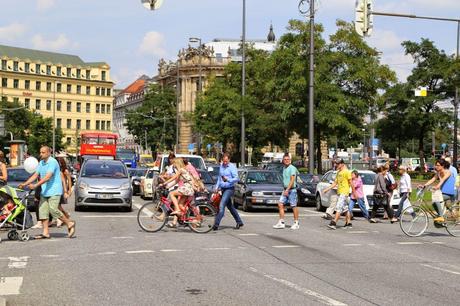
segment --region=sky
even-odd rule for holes
[[[124,88],[143,74],[153,76],[157,74],[158,61],[162,58],[174,60],[179,50],[187,46],[189,37],[201,37],[204,43],[215,38],[241,38],[242,0],[164,0],[162,7],[154,12],[144,8],[139,0],[0,0],[0,8],[2,15],[0,22],[0,44],[79,55],[86,62],[105,61],[111,66],[111,74],[117,88]],[[396,71],[399,78],[403,80],[410,74],[412,59],[405,55],[400,43],[405,40],[419,41],[421,37],[433,40],[436,46],[450,54],[455,54],[457,23],[442,22],[374,16],[374,31],[371,37],[365,39],[382,53],[382,61]],[[304,19],[298,9],[299,0],[247,0],[247,39],[266,39],[271,22],[278,38],[285,32],[289,19]],[[374,10],[381,12],[404,13],[439,17],[460,18],[460,0],[374,0]],[[325,35],[330,35],[336,31],[335,21],[339,19],[350,21],[354,20],[355,0],[316,0],[316,21],[325,27]]]

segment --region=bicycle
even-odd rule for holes
[[[402,211],[399,222],[401,229],[407,236],[413,237],[417,237],[423,234],[427,230],[429,222],[429,217],[434,218],[438,217],[438,216],[431,203],[428,203],[423,200],[426,188],[418,188],[416,200],[416,205],[407,207]],[[457,203],[447,205],[443,200],[443,212],[444,222],[440,223],[440,222],[433,221],[436,228],[445,228],[450,235],[456,237],[460,236],[460,207]]]
[[[172,216],[170,214],[173,210],[171,206],[172,202],[168,198],[168,191],[160,187],[157,191],[157,196],[154,201],[144,204],[139,210],[137,216],[138,223],[142,230],[149,232],[156,232],[161,230],[166,224]],[[179,225],[188,226],[193,232],[200,233],[207,233],[212,230],[216,213],[215,209],[204,200],[203,199],[208,197],[201,197],[201,200],[188,197],[185,202],[177,221]]]

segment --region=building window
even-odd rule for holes
[[[86,130],[90,130],[91,128],[91,124],[90,123],[91,121],[90,120],[86,120]]]
[[[51,75],[51,67],[52,66],[48,65],[46,67],[46,73],[47,75]]]
[[[30,99],[28,98],[26,98],[24,104],[24,105],[26,109],[30,109]]]
[[[111,96],[111,89],[109,88],[107,88],[107,96]]]
[[[72,85],[71,84],[67,84],[67,93],[71,93]]]
[[[57,111],[61,111],[62,109],[62,101],[57,101],[56,104],[56,109]]]
[[[35,72],[36,74],[40,74],[41,73],[40,68],[41,70],[41,65],[40,64],[36,64],[35,67]]]
[[[104,114],[105,114],[105,104],[101,104],[101,113]]]
[[[71,112],[72,110],[72,102],[68,101],[67,104],[67,112]]]
[[[106,95],[106,89],[105,88],[101,88],[101,95],[104,96]]]
[[[90,86],[86,86],[86,95],[90,95]]]
[[[101,77],[102,81],[105,81],[106,79],[106,71],[102,71],[101,73]]]
[[[15,104],[19,104],[19,98],[18,97],[14,97],[13,99],[13,103]]]
[[[67,68],[66,71],[66,75],[67,77],[71,77],[71,68]]]
[[[51,111],[51,100],[47,100],[46,103],[46,109],[47,111]]]
[[[56,85],[57,89],[57,92],[61,92],[62,90],[62,84],[61,83],[57,83]]]
[[[101,121],[101,130],[105,130],[105,121]]]
[[[61,76],[62,72],[62,67],[58,67],[56,68],[57,70],[57,76]]]
[[[90,78],[91,71],[90,70],[86,70],[86,79],[89,80]]]
[[[66,140],[66,145],[70,145],[71,143],[71,137],[67,137]]]
[[[40,110],[41,108],[41,101],[40,99],[36,99],[35,104],[35,108],[36,110]]]
[[[30,90],[30,80],[25,80],[25,88],[26,90]]]
[[[96,113],[100,113],[100,104],[96,104]]]
[[[28,73],[30,72],[30,63],[25,63],[25,72]]]
[[[76,105],[76,112],[81,113],[81,102],[77,102]]]
[[[52,89],[52,83],[51,82],[47,82],[46,85],[46,89],[49,93]]]
[[[91,104],[90,103],[86,103],[86,113],[90,113],[91,109]]]
[[[77,119],[76,124],[76,129],[79,129],[77,130],[81,129],[81,119]]]
[[[41,82],[40,81],[36,81],[36,88],[34,88],[38,91],[42,90],[41,89]]]
[[[13,88],[18,89],[19,87],[19,80],[18,79],[14,79],[13,82]]]
[[[106,108],[107,114],[110,114],[111,112],[111,105],[107,105]]]
[[[1,63],[1,69],[3,70],[7,70],[7,61],[6,60],[2,60]]]
[[[76,89],[77,93],[77,94],[81,94],[81,85],[77,85]]]
[[[96,95],[99,96],[100,94],[100,88],[98,87],[96,87]]]
[[[96,120],[96,130],[100,130],[100,121],[98,120]]]
[[[67,119],[66,124],[67,129],[71,129],[71,123],[72,119]]]
[[[108,130],[112,129],[111,128],[111,121],[107,121],[106,128]]]
[[[77,78],[81,78],[81,69],[77,69],[76,73],[77,77]]]
[[[2,78],[2,87],[7,87],[8,81],[8,79],[6,78]]]
[[[56,127],[59,128],[63,127],[62,126],[62,119],[60,118],[58,118],[56,123]]]
[[[19,69],[19,62],[18,61],[14,61],[13,64],[13,71],[17,72]]]

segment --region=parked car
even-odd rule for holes
[[[14,188],[18,188],[18,185],[25,182],[31,175],[23,168],[25,167],[10,167],[12,168],[7,168],[7,175],[8,177],[7,182],[8,186],[10,186]],[[27,199],[27,206],[33,210],[35,209],[34,200],[34,193],[32,190],[32,192]]]
[[[206,164],[206,167],[210,170],[212,167],[212,171],[209,171],[210,175],[211,175],[213,180],[216,181],[218,177],[220,169],[220,165],[218,164]]]
[[[151,169],[148,169],[145,175],[146,176],[141,177],[140,190],[140,195],[142,199],[152,198],[153,196],[153,183],[155,175],[155,169],[153,168],[149,168]]]
[[[406,166],[408,171],[415,171],[416,168],[420,166],[420,158],[402,158],[399,164],[405,166]]]
[[[85,206],[117,206],[122,207],[127,211],[132,211],[132,188],[127,168],[123,162],[119,160],[87,160],[82,166],[75,188],[75,210],[78,211]]]
[[[319,211],[323,211],[330,206],[331,198],[337,195],[336,189],[331,190],[325,194],[322,191],[330,186],[335,180],[337,173],[334,169],[325,173],[319,182],[318,181],[316,192],[316,209]],[[373,193],[375,181],[376,174],[372,171],[366,170],[359,170],[358,173],[361,177],[363,182],[363,187],[365,204],[368,209],[372,208],[373,198]],[[355,208],[359,209],[356,204]]]
[[[284,165],[281,163],[275,162],[277,163],[272,163],[264,164],[262,165],[262,169],[267,170],[271,170],[278,171],[276,172],[282,173],[283,169],[284,169]]]
[[[305,205],[309,203],[315,203],[315,197],[316,187],[319,181],[319,177],[317,175],[306,173],[302,173],[297,176],[297,182],[298,204],[301,205]]]
[[[140,188],[141,182],[141,177],[145,176],[146,173],[148,169],[146,168],[129,168],[128,171],[130,178],[133,191],[133,195],[136,195],[140,193],[141,187]]]
[[[243,210],[248,211],[253,208],[272,207],[277,207],[278,202],[283,190],[282,179],[281,175],[278,171],[254,169],[243,169],[238,171],[240,180],[235,186],[235,193],[233,199],[234,204],[237,208],[240,204]]]

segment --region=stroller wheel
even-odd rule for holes
[[[18,240],[19,236],[18,232],[15,230],[11,230],[7,233],[9,234],[7,235],[9,240]]]
[[[23,232],[22,234],[21,232],[21,240],[24,241],[28,241],[30,238],[29,234],[27,232]]]

